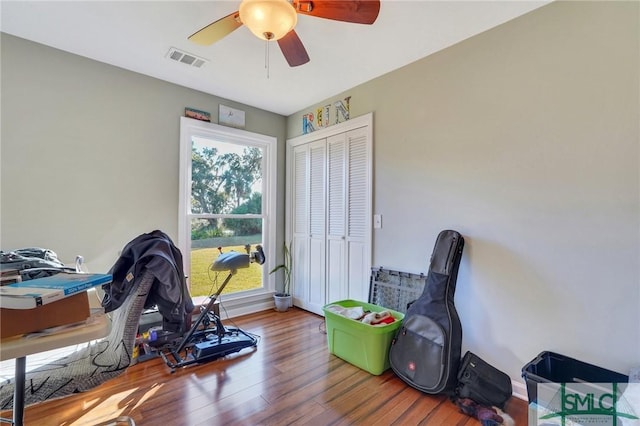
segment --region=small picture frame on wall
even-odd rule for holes
[[[219,105],[219,124],[241,129],[245,129],[245,112],[241,110],[232,108],[224,105]]]
[[[211,122],[211,114],[208,112],[195,109],[186,107],[188,108],[185,108],[185,117],[191,118],[203,121],[210,122]]]

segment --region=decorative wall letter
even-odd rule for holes
[[[314,117],[317,128],[325,128],[331,125],[331,121],[330,117],[331,111],[331,104],[315,109],[315,118],[313,111],[302,115],[302,125],[303,135],[317,130],[314,124]],[[349,120],[350,116],[350,96],[341,101],[337,101],[333,104],[336,111],[335,124]]]
[[[336,117],[336,124],[341,123],[340,116],[344,117],[342,121],[348,121],[350,117],[350,107],[349,105],[351,96],[344,98],[344,101],[338,101],[334,104],[337,112]]]
[[[328,127],[329,125],[330,120],[329,116],[330,112],[330,105],[326,105],[326,106],[318,108],[316,112],[316,119],[318,127]]]
[[[306,134],[315,131],[315,127],[313,125],[314,116],[312,112],[307,114],[303,115],[303,134]]]

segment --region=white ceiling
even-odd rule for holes
[[[549,1],[454,1],[382,0],[379,17],[372,26],[339,22],[299,15],[296,31],[304,44],[311,60],[306,65],[289,68],[276,43],[270,45],[269,78],[265,66],[265,42],[254,37],[247,28],[242,27],[214,45],[203,47],[186,40],[189,35],[212,22],[237,10],[241,0],[177,1],[29,1],[1,0],[1,30],[6,33],[228,99],[284,115],[289,115],[364,82],[403,66],[546,4]],[[167,59],[166,55],[171,46],[210,60],[205,66],[198,69]]]

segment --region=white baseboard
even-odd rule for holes
[[[242,306],[238,306],[226,309],[226,311],[221,312],[221,317],[224,321],[224,319],[233,318],[244,315],[255,313],[262,311],[275,309],[275,305],[273,300],[252,304],[249,306],[246,305]]]
[[[224,297],[221,298],[220,313],[221,320],[230,319],[240,316],[255,313],[266,310],[275,309],[275,306],[272,293],[265,293],[237,299],[228,299]]]
[[[527,389],[525,384],[519,381],[516,381],[512,379],[512,394],[513,396],[522,400],[528,401],[528,396]]]

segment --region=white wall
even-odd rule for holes
[[[288,118],[288,138],[301,132],[302,114],[350,95],[352,117],[374,111],[374,212],[383,215],[383,228],[374,230],[374,265],[411,272],[426,272],[436,236],[442,229],[455,228],[467,238],[455,299],[463,325],[463,350],[472,350],[519,381],[522,367],[543,350],[551,350],[627,374],[632,365],[640,365],[640,217],[639,66],[640,12],[638,2],[560,2],[549,5],[408,66],[318,103]]]
[[[217,123],[218,103],[245,110],[247,130],[277,137],[279,164],[284,164],[285,117],[209,95],[20,39],[6,34],[1,34],[1,186],[0,247],[5,250],[31,246],[47,247],[55,250],[63,261],[73,261],[76,254],[84,255],[89,271],[106,271],[112,266],[123,246],[137,235],[157,229],[164,230],[177,244],[179,141],[179,120],[186,106],[208,111]],[[284,194],[278,195],[279,241],[283,239],[284,219]],[[279,186],[284,186],[284,166],[279,169]]]

